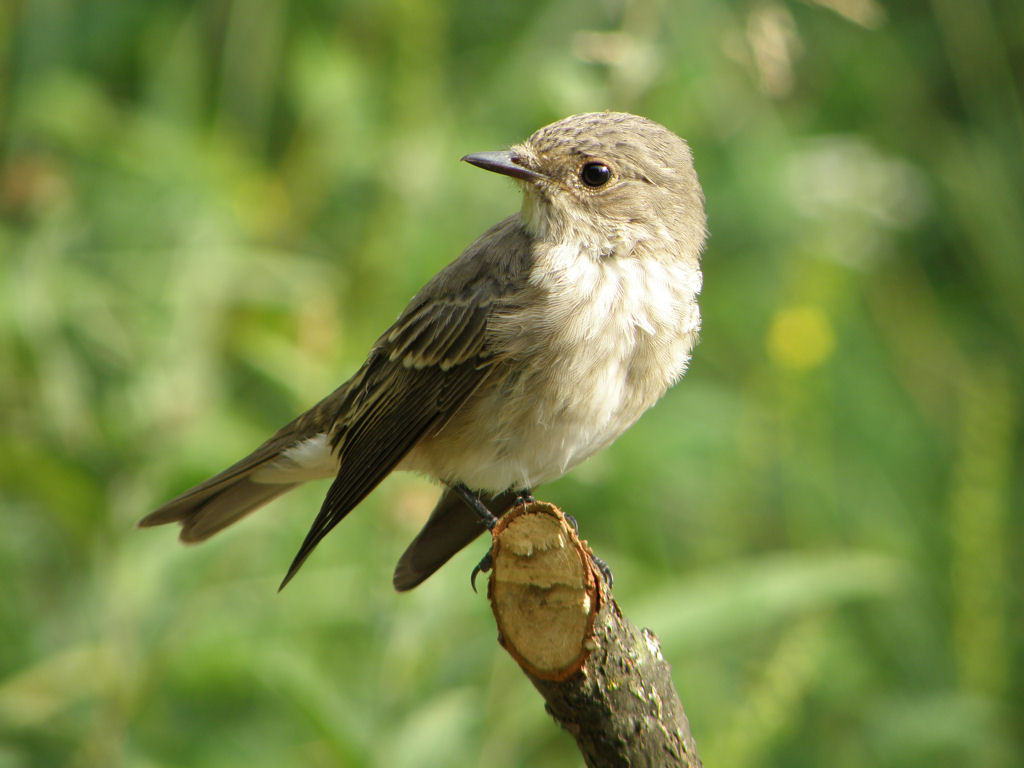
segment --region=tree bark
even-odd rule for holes
[[[544,698],[548,712],[573,735],[588,767],[596,768],[636,766],[700,768],[701,764],[685,713],[672,681],[670,667],[662,656],[657,638],[648,629],[638,630],[622,614],[586,543],[579,540],[574,527],[556,507],[539,501],[508,510],[493,531],[493,572],[487,590],[499,629],[499,639]]]

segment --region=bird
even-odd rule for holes
[[[638,115],[607,111],[573,115],[549,124],[506,150],[467,154],[462,161],[514,179],[523,192],[521,209],[494,225],[424,285],[374,345],[359,370],[328,396],[276,432],[249,455],[143,517],[140,528],[178,522],[185,543],[204,540],[307,480],[334,477],[320,510],[280,585],[287,585],[320,541],[393,470],[411,470],[439,481],[443,490],[434,510],[397,563],[392,584],[399,592],[414,588],[479,535],[514,503],[532,499],[533,488],[560,477],[616,440],[686,372],[700,332],[701,259],[708,233],[704,197],[688,143],[663,125]]]

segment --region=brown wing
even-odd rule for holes
[[[427,431],[438,428],[485,380],[498,356],[487,345],[487,320],[494,308],[507,305],[522,287],[530,254],[528,241],[515,216],[494,227],[422,289],[396,323],[378,341],[360,372],[350,381],[330,439],[339,457],[340,469],[313,524],[280,587],[288,583],[321,539],[383,480]]]

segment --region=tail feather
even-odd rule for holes
[[[202,541],[298,485],[288,484],[267,485],[254,482],[247,476],[207,499],[200,507],[194,507],[181,518],[182,528],[180,535],[181,541],[190,543]]]
[[[270,440],[247,457],[161,506],[140,521],[138,527],[148,527],[177,522],[182,525],[180,540],[190,543],[204,540],[272,500],[306,481],[323,475],[323,467],[310,467],[309,462],[296,462],[287,454],[296,446],[300,446],[302,457],[309,453],[314,464],[317,457],[301,447],[310,439],[304,435],[296,435],[286,427]],[[322,439],[314,447],[329,451]]]
[[[211,486],[204,484],[193,489],[165,504],[141,520],[138,526],[147,527],[177,522],[183,526],[179,537],[183,542],[192,543],[204,540],[293,488],[300,483],[263,484],[253,481],[247,473],[229,481]]]
[[[434,510],[422,529],[400,558],[393,575],[393,585],[397,591],[406,591],[412,589],[431,575],[454,555],[485,531],[478,515],[451,489],[445,489]],[[497,516],[502,515],[512,504],[516,494],[510,490],[497,495],[480,494],[479,499]]]
[[[337,472],[337,461],[327,437],[337,416],[340,402],[344,401],[351,383],[351,379],[303,414],[284,426],[250,454],[221,472],[166,503],[139,521],[139,528],[178,522],[182,525],[180,539],[188,543],[202,541],[295,487],[309,480],[331,476]]]

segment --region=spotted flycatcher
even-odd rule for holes
[[[491,511],[499,515],[519,496],[529,499],[532,488],[559,477],[615,440],[684,373],[699,332],[700,255],[706,238],[705,204],[688,145],[668,129],[640,116],[607,112],[575,115],[546,126],[510,150],[466,155],[466,162],[516,179],[524,194],[521,210],[492,227],[425,285],[373,346],[364,365],[333,393],[280,430],[247,457],[160,507],[141,521],[143,527],[180,521],[182,541],[201,541],[297,485],[316,478],[335,477],[322,506],[281,586],[290,580],[320,540],[394,469],[413,470],[434,478],[446,487],[426,524],[399,560],[393,579],[398,591],[415,587],[484,530]]]

